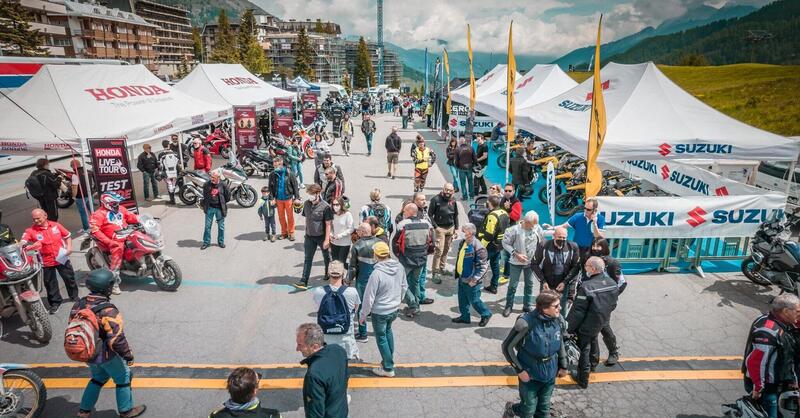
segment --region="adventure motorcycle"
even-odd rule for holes
[[[225,181],[234,200],[241,206],[247,208],[252,207],[257,203],[258,197],[258,193],[254,187],[246,183],[248,177],[241,165],[236,162],[230,162],[216,169],[220,173],[222,181]]]
[[[47,397],[47,391],[43,381],[38,375],[31,371],[29,366],[22,364],[0,363],[0,418],[35,418],[40,416],[44,410]]]
[[[780,235],[787,229],[791,229],[797,221],[786,222],[781,216],[762,223],[751,242],[751,255],[743,260],[741,266],[742,273],[754,283],[764,286],[778,285],[782,292],[800,293],[798,283],[800,279],[800,246],[797,242],[783,239]]]
[[[203,186],[205,182],[210,181],[210,176],[205,172],[201,170],[182,170],[179,174],[177,183],[178,189],[178,198],[186,205],[193,205],[197,204],[203,193]]]
[[[273,171],[273,157],[271,154],[271,146],[267,150],[247,149],[242,149],[238,151],[239,156],[238,160],[245,173],[249,176],[259,173],[266,177],[269,173]]]
[[[164,249],[164,242],[160,223],[150,215],[146,214],[138,214],[139,224],[130,225],[115,232],[116,239],[124,241],[124,250],[120,272],[130,276],[143,277],[152,277],[160,289],[170,291],[176,291],[182,282],[182,273],[177,263],[173,258],[162,253]],[[91,240],[92,245],[87,251],[85,256],[88,267],[92,270],[107,267],[110,263],[108,248],[92,235]]]

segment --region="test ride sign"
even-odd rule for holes
[[[129,161],[127,154],[126,139],[89,139],[88,142],[96,187],[100,195],[109,192],[115,192],[124,198],[120,205],[134,212],[138,212]]]
[[[258,130],[255,106],[237,107],[234,108],[235,135],[237,148],[244,149],[253,149],[257,147],[258,143]]]

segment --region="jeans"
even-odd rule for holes
[[[448,253],[452,242],[455,231],[454,225],[449,227],[436,227],[435,232],[435,249],[433,259],[432,268],[434,272],[440,272],[444,270]]]
[[[406,276],[408,287],[405,297],[408,307],[419,311],[420,293],[419,279],[423,268],[423,266],[418,267],[408,267],[407,270]]]
[[[460,191],[460,186],[458,173],[458,169],[454,166],[448,164],[447,166],[452,178],[453,178],[453,184],[456,191]]]
[[[409,120],[408,116],[402,116],[402,129],[407,129],[408,125],[408,120]]]
[[[489,317],[492,315],[488,308],[481,299],[481,286],[478,284],[471,286],[459,279],[458,288],[458,301],[460,316],[461,319],[467,322],[470,322],[470,306],[475,309],[481,318]]]
[[[147,199],[149,198],[149,186],[152,186],[153,198],[158,197],[158,183],[155,177],[155,173],[149,173],[144,171],[142,172],[143,180],[143,188],[144,198]]]
[[[292,171],[296,174],[299,184],[303,184],[303,176],[301,163],[298,160],[297,162],[293,162],[291,166]]]
[[[419,301],[426,299],[426,289],[427,267],[427,263],[424,267],[423,265],[421,272],[420,270],[419,283]]]
[[[266,234],[276,234],[277,232],[276,224],[274,215],[270,216],[264,216],[265,230]]]
[[[462,197],[467,200],[474,196],[473,173],[471,169],[469,170],[458,169],[459,181],[461,188]]]
[[[502,250],[500,249],[494,249],[490,246],[487,250],[487,254],[491,272],[492,274],[490,285],[495,288],[499,285],[500,271],[500,257]]]
[[[367,133],[366,135],[365,133],[365,138],[367,146],[368,154],[371,154],[372,150],[373,133]]]
[[[65,283],[66,290],[70,298],[77,301],[78,297],[79,291],[75,278],[75,273],[70,261],[68,259],[65,265],[59,264],[55,266],[43,268],[43,278],[44,286],[47,292],[47,298],[49,306],[59,306],[63,301],[60,291],[56,275],[56,271]]]
[[[328,269],[330,261],[330,253],[328,249],[323,249],[323,245],[325,238],[324,236],[310,236],[306,235],[304,242],[304,260],[302,276],[302,283],[307,284],[309,279],[312,262],[318,248],[322,250],[323,259],[324,263],[325,277],[328,277]]]
[[[293,235],[295,231],[294,213],[293,211],[291,198],[286,200],[276,200],[278,218],[281,228],[281,236]]]
[[[397,311],[384,315],[379,314],[372,312],[371,318],[375,336],[379,351],[382,359],[381,364],[384,371],[392,371],[394,367],[393,355],[394,351],[394,341],[392,327],[392,323],[397,317]]]
[[[506,299],[506,308],[512,308],[515,298],[516,291],[519,283],[520,275],[522,275],[524,284],[523,303],[523,308],[531,308],[533,305],[533,281],[532,270],[529,264],[521,265],[511,264],[509,273],[510,280],[508,284]]]
[[[79,213],[83,230],[88,232],[90,228],[88,216],[87,212],[89,208],[88,198],[81,198],[79,197],[75,199],[75,204]]]
[[[355,285],[357,291],[359,295],[359,300],[363,300],[364,295],[366,286],[368,282],[368,277],[363,279],[360,278],[356,280]],[[367,327],[366,322],[363,324],[357,324],[356,336],[367,336]],[[360,318],[362,304],[360,304],[356,313],[356,319]]]
[[[518,389],[521,403],[513,405],[513,411],[517,416],[524,417],[546,418],[550,416],[550,399],[555,386],[555,381],[547,382],[538,382],[531,380],[523,383],[520,379]]]
[[[778,404],[779,392],[773,391],[774,390],[766,391],[762,391],[762,393],[759,402],[767,414],[768,418],[778,418]],[[745,381],[745,389],[748,393],[752,392],[754,387],[752,383]]]
[[[203,239],[203,245],[210,245],[211,237],[211,232],[212,222],[216,219],[218,230],[218,244],[223,245],[224,243],[224,239],[225,219],[220,208],[217,208],[209,206],[205,215],[205,225]]]
[[[129,411],[133,408],[133,400],[132,391],[130,386],[131,380],[131,372],[125,361],[120,357],[116,355],[106,362],[98,364],[88,364],[91,374],[91,379],[87,385],[83,393],[80,404],[80,410],[85,411],[91,411],[97,402],[102,387],[109,379],[113,379],[116,385],[116,396],[117,410],[120,414]]]

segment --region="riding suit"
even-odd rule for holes
[[[110,257],[109,268],[113,272],[118,273],[122,260],[124,245],[124,240],[116,238],[115,232],[128,226],[128,224],[135,224],[139,223],[137,215],[127,210],[126,208],[119,206],[117,211],[112,211],[102,206],[92,214],[90,223],[92,227],[92,236],[108,248]]]

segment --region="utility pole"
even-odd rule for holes
[[[379,85],[384,83],[384,56],[383,27],[383,0],[377,0],[377,42],[378,74],[377,81]]]

